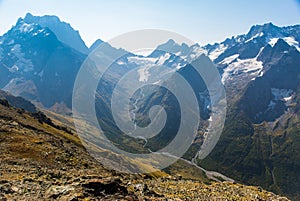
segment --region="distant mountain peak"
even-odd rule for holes
[[[277,26],[270,22],[262,25],[255,25],[250,28],[250,30],[247,35],[248,37],[252,37],[254,36],[262,33],[268,35],[274,35],[281,36],[281,28]]]
[[[59,17],[53,15],[35,16],[30,13],[27,13],[24,18],[24,22],[29,23],[29,24],[34,23],[39,25],[44,28],[46,27],[50,29],[57,37],[60,41],[66,44],[76,50],[82,53],[87,54],[88,54],[89,51],[87,47],[81,37],[78,31],[74,30],[72,26],[68,23],[64,22],[59,19]]]
[[[275,25],[271,22],[267,22],[269,23],[261,24],[257,24],[252,26],[251,29],[260,28],[261,28],[261,27],[266,29],[275,28],[279,28],[279,27]]]
[[[188,44],[184,43],[184,42],[180,44],[172,39],[169,39],[168,41],[160,45],[155,49],[160,50],[168,52],[175,53],[180,51],[185,52],[189,52],[190,50],[190,48],[195,47],[200,47],[197,43],[190,46]]]
[[[54,22],[61,22],[59,18],[57,16],[53,15],[36,16],[35,16],[30,13],[27,13],[24,18],[24,21],[36,21],[36,19],[42,19],[50,21],[50,20]],[[67,22],[66,24],[68,24]]]
[[[97,48],[99,45],[103,43],[104,42],[100,39],[97,39],[90,47],[90,49],[89,47],[90,52]]]
[[[176,56],[177,57],[181,57],[181,59],[186,60],[184,61],[190,62],[194,60],[202,54],[206,54],[207,53],[200,45],[196,43],[190,46],[184,42],[180,44],[175,41],[176,40],[170,39],[168,41],[158,46],[149,56],[152,57],[160,57],[166,54],[170,53]],[[170,59],[175,61],[177,59]]]
[[[163,44],[170,45],[174,45],[172,46],[178,45],[180,45],[173,40],[174,39],[170,39],[165,43]]]

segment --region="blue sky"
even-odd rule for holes
[[[148,28],[163,29],[179,33],[202,45],[208,43],[219,42],[230,36],[247,32],[253,24],[262,24],[268,22],[272,22],[276,25],[283,26],[296,24],[300,24],[300,0],[253,0],[249,1],[239,0],[147,0],[85,0],[87,1],[78,0],[0,0],[0,35],[6,32],[16,22],[19,17],[23,17],[28,12],[37,15],[51,14],[59,16],[62,20],[70,23],[75,29],[79,31],[82,37],[88,45],[97,39],[107,40],[113,37],[129,31]]]

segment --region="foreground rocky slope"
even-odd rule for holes
[[[119,200],[164,200],[168,199],[187,200],[289,200],[265,191],[258,187],[249,187],[234,183],[224,182],[206,183],[177,176],[171,176],[163,172],[158,172],[146,175],[126,174],[106,169],[99,163],[89,156],[74,133],[65,127],[57,125],[40,112],[36,113],[31,113],[24,110],[15,108],[9,104],[7,100],[1,98],[0,103],[0,145],[0,200],[110,200],[114,199]]]

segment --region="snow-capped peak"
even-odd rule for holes
[[[209,44],[203,47],[208,52],[208,56],[216,63],[222,62],[225,58],[237,54],[241,53],[236,51],[240,51],[246,48],[249,48],[249,52],[254,51],[255,48],[255,53],[258,53],[259,49],[260,49],[269,43],[272,47],[277,42],[278,38],[285,40],[289,45],[294,46],[299,50],[299,39],[300,25],[297,25],[285,27],[278,27],[271,23],[266,23],[268,24],[258,25],[252,26],[248,33],[232,37],[233,38],[228,38],[224,41],[220,43],[216,43],[213,45]],[[247,58],[253,58],[256,56],[254,52]]]
[[[187,62],[190,62],[194,60],[203,54],[207,54],[207,51],[206,51],[198,44],[197,43],[189,46],[185,43],[182,43],[181,45],[177,43],[172,39],[171,39],[166,42],[166,43],[159,45],[156,49],[151,55],[154,55],[156,51],[157,52],[167,52],[175,55],[178,57],[179,57]]]
[[[57,16],[48,15],[42,16],[33,16],[33,15],[29,13],[28,12],[23,20],[23,21],[30,24],[32,23],[40,25],[42,28],[46,28],[46,27],[52,31],[60,41],[79,51],[80,52],[87,54],[89,51],[87,47],[81,37],[78,31],[74,30],[69,23],[64,22],[60,20]]]

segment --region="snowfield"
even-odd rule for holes
[[[261,61],[257,61],[257,59],[256,58],[252,58],[250,59],[244,59],[246,60],[237,59],[237,61],[232,63],[228,65],[228,67],[224,69],[224,72],[222,76],[222,81],[223,85],[232,75],[237,75],[242,73],[246,73],[258,76],[259,76],[263,75],[261,73],[263,69],[263,62]]]

